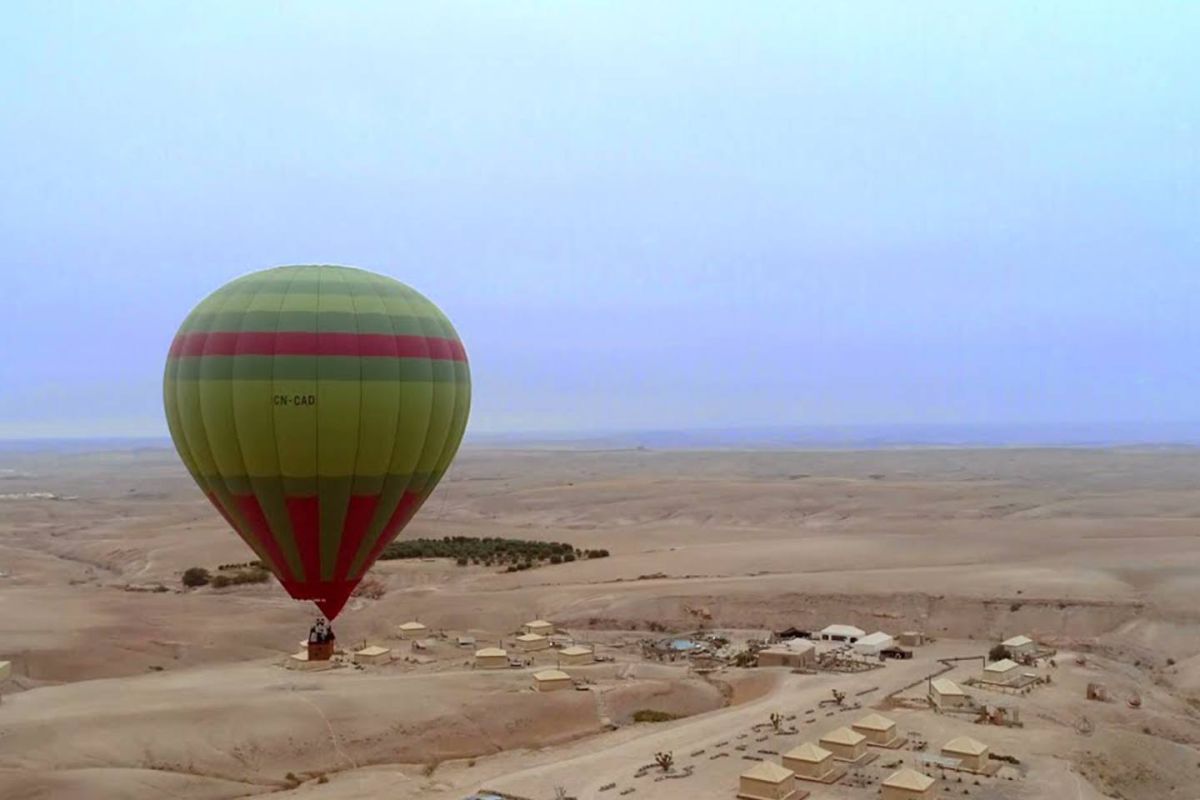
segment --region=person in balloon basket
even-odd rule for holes
[[[336,640],[335,635],[329,622],[322,617],[318,617],[315,623],[310,629],[308,640],[308,656],[310,661],[321,660],[329,660],[332,656]]]

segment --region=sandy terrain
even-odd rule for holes
[[[1020,761],[993,778],[945,779],[944,796],[983,798],[1193,800],[1200,792],[1200,451],[995,449],[855,452],[698,452],[466,450],[406,536],[483,535],[546,539],[609,549],[612,557],[509,574],[433,561],[381,563],[374,572],[389,588],[382,600],[355,599],[336,624],[341,641],[391,645],[399,659],[388,666],[298,673],[281,667],[315,613],[271,585],[183,592],[178,581],[184,569],[249,558],[166,450],[74,455],[0,454],[0,659],[13,661],[14,678],[0,686],[0,794],[1,798],[234,798],[270,793],[307,798],[462,798],[481,788],[549,800],[559,785],[578,798],[733,798],[738,776],[758,750],[784,751],[878,707],[931,745],[967,732]],[[908,661],[855,675],[730,668],[705,678],[678,664],[645,662],[636,643],[650,630],[725,629],[742,636],[787,626],[820,627],[834,621],[894,632],[918,628],[938,638]],[[1059,650],[1049,683],[1021,696],[981,697],[1017,708],[1025,727],[1001,729],[918,708],[922,687],[899,691],[942,667],[937,658],[982,655],[995,640],[1024,632]],[[567,669],[589,689],[540,695],[530,690],[530,669],[474,671],[468,651],[440,639],[420,654],[394,636],[396,623],[418,617],[433,630],[508,643],[521,622],[541,616],[613,657],[613,663]],[[804,786],[817,798],[876,798],[885,763],[915,763],[917,753],[902,749],[858,771],[862,785]],[[672,750],[684,779],[634,774],[661,750]],[[799,733],[778,735],[757,730],[772,712],[797,716]],[[636,709],[664,710],[681,718],[665,723],[631,723]],[[817,708],[838,687],[862,709]],[[1087,683],[1103,682],[1114,701],[1085,701]],[[978,672],[978,662],[961,662],[949,676],[962,680]],[[539,654],[534,666],[554,665],[553,654]]]

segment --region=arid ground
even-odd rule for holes
[[[250,553],[201,496],[169,449],[88,454],[0,454],[0,660],[12,661],[13,677],[0,686],[0,798],[232,798],[271,794],[316,800],[360,798],[461,798],[481,789],[551,800],[558,787],[577,798],[733,799],[742,770],[875,709],[892,716],[910,739],[926,739],[933,754],[945,740],[967,733],[1017,761],[988,778],[937,773],[943,797],[1194,800],[1200,787],[1200,451],[1015,449],[842,452],[690,452],[467,449],[405,536],[499,536],[560,541],[612,551],[610,557],[508,573],[444,561],[389,561],[373,570],[388,591],[379,599],[356,598],[335,624],[342,644],[366,641],[394,648],[392,664],[304,673],[282,667],[316,614],[272,584],[184,591],[179,580],[185,568],[248,560]],[[701,676],[680,663],[646,662],[637,643],[647,637],[706,628],[744,639],[787,627],[819,628],[834,621],[895,633],[920,629],[936,639],[907,660],[859,674],[801,674],[782,668],[734,668]],[[1024,633],[1057,650],[1050,683],[1019,696],[979,691],[980,699],[1018,710],[1023,727],[998,727],[921,708],[923,678],[941,668],[937,658],[985,655],[992,643]],[[524,620],[543,617],[613,660],[568,670],[588,690],[533,693],[529,669],[476,671],[456,635],[509,643]],[[917,764],[916,751],[888,751],[835,786],[805,784],[814,799],[877,798],[879,779],[896,763]],[[419,653],[397,638],[396,625],[413,618],[446,635]],[[662,750],[674,753],[677,778],[638,770]],[[678,715],[672,722],[634,723],[639,708]],[[820,706],[836,687],[862,709]],[[778,735],[762,728],[773,711],[793,718]],[[962,681],[979,672],[979,662],[962,661],[948,675]],[[1085,700],[1087,683],[1103,683],[1109,702]]]

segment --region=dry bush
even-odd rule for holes
[[[387,592],[387,586],[383,581],[373,576],[368,575],[361,581],[352,593],[352,597],[360,597],[372,600],[378,600],[383,598]]]

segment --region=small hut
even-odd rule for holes
[[[595,659],[593,648],[577,645],[573,645],[559,650],[559,664],[566,666],[579,666],[593,663]]]
[[[474,647],[476,643],[475,637],[467,635],[460,635],[456,637],[456,645],[460,647]]]
[[[523,633],[530,634],[537,634],[543,636],[548,636],[556,630],[552,622],[540,619],[525,622],[522,628]]]
[[[422,623],[415,621],[409,621],[398,626],[399,635],[402,640],[412,640],[424,638],[427,632],[427,627]]]
[[[941,755],[958,760],[962,768],[974,772],[981,773],[985,771],[989,763],[989,747],[985,744],[968,736],[961,736],[947,742],[941,749]]]
[[[863,759],[867,752],[867,741],[866,737],[848,727],[840,727],[822,736],[819,741],[820,746],[832,752],[835,759],[842,761],[856,763]]]
[[[813,781],[824,782],[830,782],[831,777],[837,772],[839,768],[834,759],[832,752],[812,743],[806,742],[782,755],[782,763],[784,767],[793,771],[797,778]]]
[[[1027,636],[1023,635],[1017,635],[1002,642],[1002,646],[1007,650],[1011,658],[1018,659],[1033,655],[1037,647],[1036,642]]]
[[[567,673],[554,669],[536,672],[533,676],[533,688],[539,692],[548,692],[571,688],[573,684],[570,677]]]
[[[851,724],[852,730],[862,735],[866,738],[869,745],[888,747],[893,746],[899,738],[895,721],[876,713],[872,713]]]
[[[370,645],[354,652],[353,656],[353,660],[356,664],[369,665],[374,665],[386,663],[391,660],[391,649],[376,645]]]
[[[938,796],[934,779],[910,768],[903,768],[884,779],[881,785],[881,800],[933,800]]]
[[[915,647],[925,645],[925,638],[922,632],[916,631],[906,631],[899,634],[898,641],[900,645],[908,647]]]
[[[508,667],[508,655],[506,650],[490,647],[476,650],[474,661],[474,666],[479,669],[503,669]]]
[[[757,763],[742,773],[740,777],[737,797],[746,800],[798,800],[802,796],[796,789],[794,772],[770,761],[763,761]]]
[[[1013,660],[1005,658],[987,665],[984,669],[982,679],[984,683],[999,685],[1007,685],[1015,682],[1020,676],[1020,665]]]
[[[518,649],[524,652],[533,652],[543,650],[549,647],[550,643],[547,637],[533,633],[526,633],[516,638],[517,645]]]

